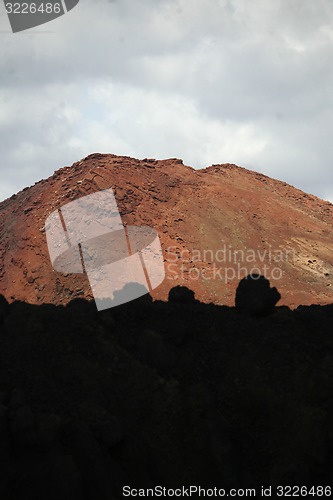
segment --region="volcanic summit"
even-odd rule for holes
[[[49,303],[66,304],[75,297],[93,298],[86,275],[59,273],[52,268],[48,252],[45,234],[45,222],[50,213],[69,202],[104,189],[112,188],[124,224],[137,226],[148,225],[157,230],[161,241],[166,273],[165,281],[152,293],[154,298],[166,300],[170,289],[177,285],[184,285],[193,290],[197,299],[207,303],[233,305],[237,284],[246,275],[254,271],[265,275],[281,294],[280,305],[290,306],[332,303],[333,269],[333,205],[282,182],[232,164],[217,164],[198,170],[185,165],[181,159],[156,160],[147,158],[140,160],[129,157],[94,153],[68,167],[57,170],[52,177],[43,180],[0,203],[0,291],[9,301],[20,300],[33,304]]]

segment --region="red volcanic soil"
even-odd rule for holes
[[[282,297],[279,305],[296,306],[300,305],[333,303],[333,205],[284,183],[231,164],[214,165],[202,170],[195,170],[178,159],[159,160],[149,159],[139,160],[128,157],[102,154],[93,154],[71,166],[60,169],[51,177],[23,190],[0,204],[0,291],[9,301],[22,300],[31,303],[45,303],[64,304],[76,297],[92,297],[87,277],[79,274],[64,274],[54,271],[49,258],[44,228],[45,220],[52,211],[77,198],[112,187],[124,222],[130,225],[150,225],[159,232],[166,266],[166,279],[153,293],[155,298],[166,299],[170,288],[178,284],[185,285],[194,290],[198,300],[233,306],[236,287],[243,276],[256,270],[265,275],[280,292]]]

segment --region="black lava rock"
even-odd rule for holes
[[[247,276],[240,281],[236,293],[235,303],[237,311],[256,317],[265,316],[270,314],[274,311],[276,303],[280,300],[281,296],[277,289],[274,287],[270,287],[270,283],[268,279],[263,276],[255,274]]]

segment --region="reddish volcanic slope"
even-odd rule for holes
[[[112,155],[93,154],[71,166],[60,169],[51,177],[23,190],[0,204],[0,291],[9,301],[22,300],[32,303],[65,303],[76,297],[93,297],[85,275],[75,274],[64,275],[53,270],[48,255],[44,226],[47,216],[54,210],[71,201],[91,193],[112,187],[116,196],[117,204],[125,224],[151,226],[159,232],[166,266],[166,279],[154,292],[154,298],[166,299],[169,289],[177,284],[183,284],[194,290],[198,299],[205,302],[233,305],[236,287],[243,276],[256,270],[270,279],[272,285],[276,286],[282,295],[280,303],[294,307],[300,304],[324,304],[333,302],[333,205],[264,175],[229,164],[214,165],[202,170],[194,170],[178,159],[159,160],[149,159],[140,160]]]

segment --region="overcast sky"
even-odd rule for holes
[[[234,163],[266,174],[333,202],[333,0],[82,0],[73,10],[52,22],[28,31],[12,34],[3,3],[0,3],[0,200],[93,152],[111,153],[136,157],[182,158],[185,164],[200,168],[216,163]]]

